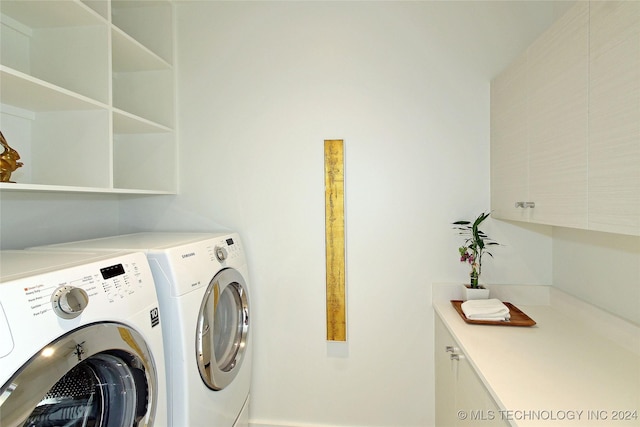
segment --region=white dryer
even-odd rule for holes
[[[158,300],[148,263],[143,253],[117,254],[68,253],[19,251],[0,251],[0,426],[61,426],[146,427],[167,425],[165,368]]]
[[[230,232],[216,233],[158,233],[150,232],[125,235],[40,247],[47,250],[128,251],[143,251],[147,256],[154,278],[164,319],[163,328],[166,350],[170,424],[176,427],[214,426],[219,427],[248,427],[248,406],[251,380],[252,348],[250,341],[250,296],[247,265],[239,234]]]

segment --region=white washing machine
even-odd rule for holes
[[[164,319],[163,328],[165,342],[168,379],[169,416],[170,424],[176,427],[214,426],[219,427],[247,427],[252,357],[250,338],[250,298],[247,264],[239,235],[235,233],[156,233],[151,232],[125,235],[40,247],[45,250],[130,251],[143,251],[147,256],[154,278]]]
[[[165,368],[159,306],[151,272],[144,253],[111,254],[14,251],[0,251],[0,426],[71,426],[136,427],[167,426]]]

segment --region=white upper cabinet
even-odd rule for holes
[[[633,1],[615,2],[591,2],[589,136],[589,228],[601,231],[640,235],[640,2]]]
[[[500,77],[495,79],[491,86],[491,199],[492,215],[499,218],[514,220],[528,220],[529,209],[525,209],[516,207],[516,201],[528,201],[529,168],[528,147],[529,143],[527,89],[527,59],[526,54],[520,57],[503,72]]]
[[[24,166],[13,172],[11,179],[16,183],[0,183],[0,191],[66,191],[159,194],[173,193],[176,189],[176,172],[174,123],[173,20],[172,4],[167,1],[141,1],[75,0],[29,1],[3,0],[0,5],[0,129],[11,146],[20,153]]]
[[[529,164],[529,199],[536,204],[530,211],[530,221],[561,226],[587,228],[587,180],[588,158],[587,154],[588,100],[589,3],[578,2],[528,49],[528,70]]]
[[[492,209],[496,218],[527,221],[551,225],[640,235],[640,100],[640,2],[578,2],[561,18],[527,49],[525,53],[492,82],[491,97],[491,143]]]

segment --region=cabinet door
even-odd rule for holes
[[[591,2],[590,26],[589,173],[589,228],[602,231],[640,235],[640,2],[630,1]]]
[[[495,402],[469,362],[461,352],[457,343],[449,332],[440,318],[435,316],[435,362],[436,384],[435,403],[436,413],[436,427],[503,426],[508,425],[507,421],[503,420]],[[446,351],[449,345],[452,351]]]
[[[578,2],[528,49],[528,89],[530,134],[529,155],[529,198],[536,203],[530,214],[531,221],[560,226],[587,228],[587,184],[588,158],[587,154],[588,106],[589,2]]]
[[[506,420],[503,420],[498,407],[477,375],[470,363],[463,355],[459,355],[458,360],[453,362],[457,364],[456,402],[455,405],[457,414],[459,410],[464,414],[465,418],[458,421],[458,426],[483,426],[488,427],[508,425]]]
[[[523,54],[491,83],[491,203],[492,215],[497,218],[513,220],[528,220],[529,209],[516,208],[515,203],[519,201],[528,201],[528,145],[527,106],[526,78],[527,72],[527,55]]]
[[[455,377],[454,366],[450,359],[450,352],[445,351],[447,346],[453,346],[454,340],[447,330],[440,318],[436,315],[435,320],[435,352],[434,356],[435,362],[435,412],[436,426],[441,427],[456,427],[455,394]]]

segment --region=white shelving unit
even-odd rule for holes
[[[3,0],[0,5],[0,128],[10,145],[19,152],[24,165],[12,174],[13,183],[0,183],[0,191],[54,191],[108,193],[173,194],[177,189],[174,92],[173,45],[173,6],[170,1],[65,0],[43,1]]]

